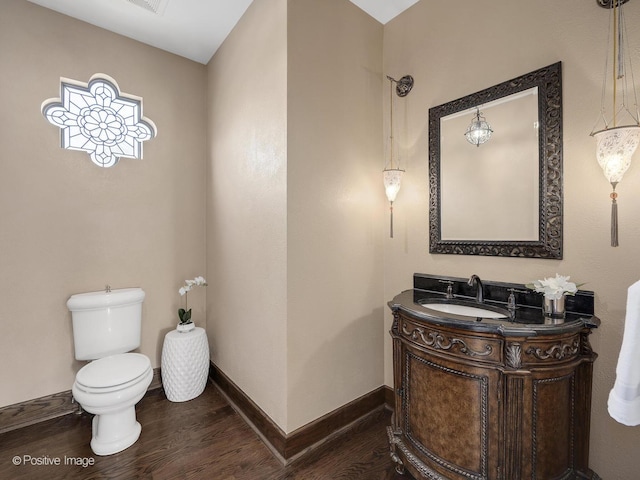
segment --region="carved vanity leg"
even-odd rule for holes
[[[387,427],[387,432],[389,440],[390,450],[390,454],[392,461],[396,464],[395,467],[396,472],[400,474],[404,474],[405,470],[404,464],[396,452],[396,446],[398,442],[398,437],[395,435],[392,427]]]
[[[397,445],[400,440],[401,432],[400,418],[402,406],[402,387],[401,364],[401,354],[402,344],[398,337],[399,320],[400,320],[398,312],[394,312],[393,317],[393,323],[390,333],[393,339],[394,391],[394,411],[391,422],[391,426],[387,428],[390,450],[390,454],[392,461],[396,464],[395,469],[397,473],[404,474],[405,468],[403,463],[396,450]]]

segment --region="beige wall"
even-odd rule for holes
[[[74,360],[71,320],[65,304],[71,294],[103,289],[106,283],[115,288],[141,286],[147,294],[143,307],[143,336],[140,351],[150,357],[154,367],[159,366],[161,341],[165,332],[175,327],[180,298],[177,291],[184,279],[204,273],[205,112],[204,107],[205,67],[67,17],[22,0],[3,0],[0,4],[0,101],[3,113],[0,117],[0,324],[4,327],[0,340],[0,406],[18,402],[70,389],[81,363]],[[59,96],[60,76],[86,82],[98,71],[114,78],[123,92],[144,97],[143,112],[158,127],[158,137],[144,144],[144,160],[123,159],[114,168],[102,169],[93,164],[86,153],[60,149],[59,129],[46,121],[39,111],[42,101]],[[195,321],[204,326],[205,292],[198,292],[192,299]]]
[[[459,2],[420,2],[385,26],[384,51],[385,72],[411,73],[417,82],[406,103],[406,113],[399,115],[407,170],[404,185],[397,198],[395,212],[398,226],[395,239],[385,242],[385,299],[389,299],[402,290],[411,287],[412,273],[419,272],[465,277],[474,273],[486,279],[523,283],[557,273],[569,275],[577,282],[588,282],[585,288],[595,291],[596,313],[602,320],[602,327],[591,336],[592,346],[600,355],[595,365],[591,442],[591,466],[606,480],[626,480],[637,477],[640,465],[637,449],[640,444],[640,428],[625,427],[612,420],[607,413],[606,400],[615,379],[615,368],[622,338],[627,287],[640,278],[640,222],[640,159],[638,153],[623,182],[618,186],[620,215],[620,248],[609,247],[610,188],[595,159],[595,142],[589,135],[598,117],[605,54],[608,12],[592,1],[574,0],[559,1],[464,0]],[[564,256],[563,261],[441,255],[428,255],[428,190],[427,186],[428,116],[429,108],[547,65],[563,61],[564,153]],[[635,65],[640,65],[640,2],[628,2],[626,12]],[[391,343],[388,339],[385,345],[385,383],[392,385]],[[387,310],[385,331],[391,326],[391,316]]]
[[[382,26],[348,2],[341,0],[255,0],[208,66],[209,84],[209,163],[207,269],[216,286],[208,292],[208,329],[214,362],[287,433],[382,385],[382,287],[380,219],[381,124],[380,81]]]
[[[383,382],[382,230],[382,220],[386,210],[382,182],[382,110],[381,106],[382,26],[351,3],[343,0],[290,0],[289,4],[288,121],[288,385],[289,410],[288,432],[379,387]]]
[[[208,333],[213,361],[280,426],[285,428],[287,403],[286,393],[287,275],[287,213],[286,209],[287,179],[286,129],[287,87],[286,0],[255,0],[208,65],[208,105],[207,270],[210,282],[208,301]]]

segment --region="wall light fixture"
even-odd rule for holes
[[[403,174],[405,171],[399,167],[399,162],[397,158],[394,167],[394,148],[393,125],[393,84],[396,83],[396,94],[400,97],[406,97],[411,90],[414,82],[413,77],[409,75],[405,75],[401,79],[396,80],[387,75],[390,87],[390,122],[389,129],[390,133],[389,150],[389,162],[383,171],[383,179],[386,195],[390,203],[390,237],[393,238],[393,204],[400,189]]]

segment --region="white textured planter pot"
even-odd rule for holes
[[[169,400],[175,402],[184,402],[197,397],[203,392],[207,381],[209,369],[209,348],[205,330],[199,326],[188,332],[181,332],[174,330],[167,333],[164,340],[161,362],[161,374],[164,391]]]
[[[183,333],[191,331],[195,328],[195,325],[192,321],[191,323],[183,324],[177,324],[176,330],[179,332]]]

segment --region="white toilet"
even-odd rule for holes
[[[139,347],[141,335],[141,321],[142,303],[146,294],[139,288],[109,290],[72,295],[66,303],[72,315],[75,355],[75,359],[92,361],[79,370],[72,388],[73,397],[86,411],[93,414],[91,449],[97,455],[112,455],[125,449],[137,442],[142,428],[136,419],[135,406],[142,398],[151,382],[153,374],[149,358],[139,353],[126,353]]]

